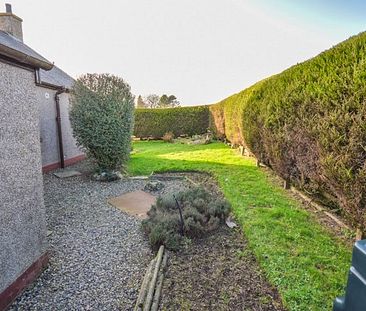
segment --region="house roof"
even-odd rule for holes
[[[39,83],[46,87],[57,87],[55,88],[63,87],[67,89],[71,89],[75,81],[73,78],[59,68],[55,66],[50,62],[42,56],[21,41],[16,38],[10,34],[6,32],[0,30],[0,55],[3,55],[11,59],[13,59],[23,64],[29,65],[35,68],[40,68],[40,77]]]
[[[17,61],[23,64],[29,65],[35,68],[40,68],[46,70],[52,70],[53,64],[36,52],[21,41],[10,34],[6,32],[0,30],[0,54]]]
[[[48,71],[40,69],[40,83],[46,86],[57,87],[63,87],[67,89],[71,89],[76,81],[73,78],[56,66],[55,66],[50,70]]]

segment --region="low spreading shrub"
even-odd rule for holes
[[[176,138],[181,135],[186,135],[191,136],[195,134],[201,134],[205,133],[209,127],[209,113],[208,106],[198,106],[194,107],[163,108],[153,109],[136,109],[135,114],[134,136],[141,138],[151,137],[159,139],[163,137],[165,133],[172,132]]]
[[[133,125],[134,107],[134,98],[130,91],[130,87],[122,78],[107,74],[86,74],[77,79],[72,92],[72,103],[70,113],[70,119],[74,135],[79,146],[83,148],[88,156],[94,159],[99,168],[104,171],[120,170],[129,158],[131,146],[131,137]]]
[[[148,219],[144,220],[142,224],[143,229],[148,236],[151,245],[155,250],[161,245],[165,245],[168,249],[175,250],[179,249],[184,238],[195,238],[213,230],[217,229],[220,224],[224,222],[230,211],[230,205],[226,200],[218,199],[201,187],[196,187],[189,190],[178,193],[175,198],[171,195],[164,196],[157,199],[157,203],[151,209],[148,213]],[[183,220],[183,236],[181,233],[182,225],[177,201],[181,209]]]

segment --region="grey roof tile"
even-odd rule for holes
[[[21,53],[24,57],[23,63],[29,63],[27,57],[29,57],[39,61],[42,63],[47,63],[52,66],[52,64],[46,59],[28,46],[18,39],[11,35],[6,32],[0,30],[0,44],[6,47],[11,50]],[[59,68],[54,65],[51,70],[40,69],[40,75],[41,83],[57,87],[64,87],[69,89],[72,88],[75,81],[73,78]],[[22,62],[17,53],[17,60]],[[10,55],[4,55],[9,56]]]
[[[17,55],[24,55],[24,60],[23,58],[24,63],[28,63],[29,59],[33,59],[45,64],[52,66],[52,63],[39,54],[21,41],[8,33],[0,30],[0,45],[5,46],[8,50],[12,51],[17,52]],[[18,61],[22,61],[21,60],[17,58]],[[10,55],[5,55],[8,56]]]
[[[75,82],[75,80],[70,76],[59,68],[55,66],[50,70],[48,71],[40,69],[40,75],[41,83],[45,83],[53,86],[60,87],[64,87],[68,89],[72,88]]]

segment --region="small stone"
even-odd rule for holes
[[[228,227],[232,229],[238,226],[231,218],[232,217],[228,217],[225,222]]]
[[[147,183],[144,188],[145,191],[153,191],[151,192],[160,191],[164,186],[164,184],[162,182],[158,181],[151,181]]]
[[[102,171],[104,172],[94,174],[93,177],[93,179],[97,181],[108,182],[119,180],[123,178],[123,175],[118,171]]]

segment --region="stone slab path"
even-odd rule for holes
[[[81,174],[80,172],[73,170],[60,170],[62,171],[55,172],[54,175],[59,178],[67,178],[71,177],[80,176]]]
[[[156,197],[144,191],[139,190],[124,194],[120,196],[108,199],[108,203],[112,205],[130,215],[136,217],[140,219],[147,219],[147,213],[150,209],[152,205],[156,203]]]

